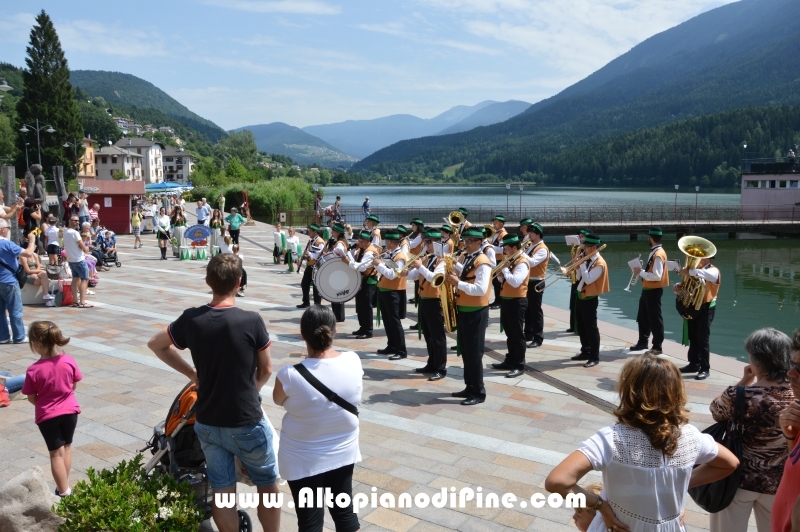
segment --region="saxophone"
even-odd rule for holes
[[[573,245],[571,249],[571,261],[575,259],[581,248],[580,246]],[[573,285],[577,283],[577,270],[570,271],[570,280]]]
[[[445,282],[446,277],[452,274],[454,270],[455,259],[451,253],[442,257],[445,265],[444,272],[434,275],[431,285],[439,289],[439,294],[446,331],[451,333],[455,331],[457,327],[457,318],[455,301],[456,295],[456,289]]]

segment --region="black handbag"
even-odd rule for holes
[[[715,513],[723,510],[731,504],[739,487],[741,475],[742,441],[742,434],[746,409],[745,396],[745,386],[737,385],[733,419],[729,421],[722,421],[712,425],[703,431],[704,434],[709,434],[718,442],[730,450],[740,461],[740,465],[731,475],[711,483],[695,487],[688,490],[689,495],[703,509],[710,513]]]
[[[304,379],[313,387],[329,400],[357,417],[359,416],[359,412],[356,406],[344,400],[320,381],[302,364],[297,364],[293,366]]]
[[[23,288],[27,280],[27,274],[24,268],[20,263],[17,270],[13,269],[4,262],[0,260],[0,265],[1,265],[10,271],[16,278],[19,284],[19,288]]]

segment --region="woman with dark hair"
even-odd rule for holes
[[[729,387],[710,404],[710,411],[715,421],[729,421],[733,420],[736,401],[737,386],[744,386],[746,405],[742,439],[742,468],[739,488],[732,503],[722,511],[710,514],[710,532],[729,532],[746,531],[750,514],[754,509],[758,532],[769,532],[771,525],[771,513],[774,500],[789,451],[778,420],[779,413],[795,399],[786,373],[790,370],[792,346],[791,339],[784,333],[772,328],[763,328],[752,332],[745,342],[744,347],[749,356],[749,365],[745,366],[743,378],[735,385]]]
[[[329,489],[335,501],[343,493],[352,498],[352,477],[355,463],[361,461],[359,446],[359,424],[357,409],[361,397],[363,372],[359,356],[353,352],[337,352],[332,346],[336,331],[336,320],[330,308],[314,305],[306,310],[301,319],[301,335],[306,344],[308,357],[300,363],[302,374],[296,366],[286,365],[277,373],[273,395],[276,404],[284,406],[286,413],[283,419],[278,457],[280,475],[287,480],[294,499],[298,520],[298,529],[302,532],[319,532],[323,530],[324,507],[315,503],[302,508],[298,505],[301,488],[311,488],[313,494]],[[351,505],[342,508],[335,504],[329,511],[338,532],[353,532],[361,527]],[[351,405],[350,411],[328,399],[309,381],[309,377],[335,393],[342,400]]]
[[[24,223],[24,227],[22,229],[22,241],[27,247],[27,240],[28,234],[35,230],[39,225],[41,218],[41,205],[35,198],[27,197],[24,201],[24,207],[22,215]],[[37,250],[39,247],[39,237],[37,234]]]
[[[601,429],[551,471],[545,481],[546,490],[566,496],[571,493],[584,495],[587,508],[599,510],[588,532],[635,530],[639,532],[678,532],[683,530],[681,522],[688,488],[712,482],[730,475],[739,465],[738,459],[726,448],[688,423],[686,406],[687,399],[681,375],[677,367],[670,361],[646,354],[629,359],[622,368],[619,383],[620,404],[613,412],[619,423]],[[591,470],[602,471],[604,488],[600,495],[592,494],[577,484]]]
[[[167,260],[166,251],[167,253],[167,245],[170,240],[170,229],[171,221],[164,206],[159,209],[159,215],[153,219],[153,223],[161,252],[161,260]]]

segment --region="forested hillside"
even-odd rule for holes
[[[800,51],[800,26],[785,23],[785,14],[793,10],[794,2],[789,0],[743,0],[711,11],[647,40],[588,78],[548,100],[532,106],[528,111],[505,122],[459,134],[404,141],[379,151],[357,164],[353,169],[405,177],[438,175],[448,166],[464,163],[459,175],[466,177],[479,175],[516,176],[541,170],[544,159],[556,161],[558,155],[571,153],[578,147],[630,132],[736,108],[785,104],[800,105],[800,76],[796,67]],[[549,178],[555,183],[565,182],[565,173],[554,172]],[[623,153],[610,153],[610,157],[623,157]],[[694,173],[678,177],[689,179]]]

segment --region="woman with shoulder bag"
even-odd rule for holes
[[[733,420],[737,386],[744,386],[745,398],[744,423],[741,431],[742,449],[741,462],[742,466],[739,487],[730,505],[722,511],[710,514],[710,532],[746,532],[750,515],[754,510],[758,532],[769,532],[771,525],[771,509],[789,451],[778,420],[779,413],[795,399],[786,374],[790,368],[791,350],[791,340],[787,335],[773,328],[763,328],[753,332],[745,341],[745,349],[749,356],[749,365],[744,368],[744,375],[737,385],[730,386],[710,404],[711,414],[716,422]]]
[[[361,398],[363,372],[359,356],[353,352],[336,352],[331,345],[336,332],[336,320],[330,308],[314,305],[305,311],[301,319],[301,335],[307,346],[308,357],[296,366],[286,365],[277,373],[273,395],[276,404],[284,406],[286,413],[283,419],[278,457],[280,475],[287,480],[295,502],[299,532],[319,532],[323,530],[324,508],[318,506],[302,508],[298,506],[300,489],[311,488],[315,495],[318,489],[329,488],[335,500],[342,492],[352,498],[352,478],[355,463],[360,461],[358,407]],[[351,504],[343,509],[334,504],[329,510],[338,532],[354,532],[361,527]],[[331,390],[338,395],[333,402],[327,399]]]

